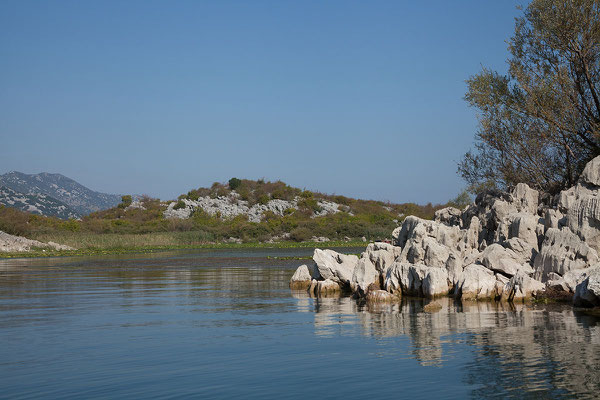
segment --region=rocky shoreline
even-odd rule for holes
[[[52,242],[45,243],[35,240],[28,239],[20,236],[13,235],[0,231],[0,252],[27,252],[36,249],[47,249],[60,251],[75,250],[74,248],[56,243]]]
[[[461,210],[451,207],[437,211],[434,220],[425,220],[410,215],[392,234],[392,243],[370,243],[361,256],[343,255],[331,250],[316,249],[313,256],[313,265],[301,265],[290,280],[291,289],[307,290],[314,295],[321,296],[333,293],[350,293],[359,298],[377,302],[392,302],[403,296],[414,296],[430,298],[445,296],[471,300],[516,301],[547,297],[569,299],[578,307],[600,307],[600,156],[588,163],[576,185],[553,196],[536,191],[525,184],[519,184],[508,192],[491,191],[479,194],[474,203]]]

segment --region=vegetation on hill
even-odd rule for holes
[[[152,238],[165,245],[215,243],[235,238],[245,242],[265,242],[271,240],[308,241],[315,237],[326,237],[332,240],[356,240],[364,237],[369,240],[387,239],[395,227],[399,225],[406,215],[414,215],[424,218],[432,218],[436,210],[449,205],[463,207],[471,200],[464,193],[445,205],[418,205],[413,203],[395,204],[379,201],[354,199],[343,196],[323,194],[291,187],[280,181],[273,182],[233,179],[226,183],[215,183],[209,188],[199,188],[180,196],[175,207],[185,199],[196,200],[200,197],[216,197],[229,195],[233,191],[250,204],[264,204],[273,199],[292,200],[299,197],[298,209],[289,209],[281,216],[267,211],[260,222],[250,222],[247,215],[241,215],[231,218],[223,218],[218,215],[211,215],[199,208],[187,219],[165,218],[163,214],[169,203],[145,196],[133,204],[131,196],[123,196],[122,203],[111,209],[95,212],[78,220],[66,220],[30,214],[7,207],[0,207],[0,229],[8,233],[44,240],[50,240],[76,247],[104,247],[119,246],[118,236],[155,234]],[[343,211],[321,216],[315,216],[321,200],[325,200],[337,203]]]
[[[533,0],[516,21],[514,36],[509,40],[508,75],[485,69],[469,79],[466,100],[480,112],[480,128],[476,136],[475,151],[468,152],[459,166],[459,171],[475,192],[484,187],[504,187],[523,182],[534,188],[549,192],[556,192],[573,185],[588,161],[600,154],[600,2],[596,0],[565,1],[561,0]]]

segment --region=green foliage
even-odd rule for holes
[[[178,200],[176,204],[174,205],[173,209],[176,210],[181,209],[186,207],[186,205],[184,201],[182,200]]]
[[[309,228],[305,227],[294,228],[290,233],[290,239],[297,242],[301,242],[306,241],[312,237],[312,232]]]
[[[228,182],[228,185],[230,190],[236,190],[242,185],[242,181],[240,179],[233,177],[235,178],[231,178]]]
[[[467,206],[471,204],[472,204],[473,201],[467,190],[463,190],[461,193],[447,203],[447,206],[454,207],[459,209],[463,209]]]
[[[118,206],[118,207],[123,208],[125,208],[132,204],[132,196],[130,195],[123,195],[121,198],[121,202]]]
[[[573,185],[588,160],[600,154],[600,2],[593,0],[564,1],[560,0],[533,0],[516,23],[514,36],[509,40],[509,74],[503,75],[485,68],[467,81],[468,89],[465,99],[479,111],[480,126],[475,141],[475,150],[467,152],[459,166],[459,172],[473,190],[493,186],[502,188],[522,181],[537,189],[555,192]]]
[[[306,241],[315,236],[324,236],[334,240],[342,240],[346,237],[358,239],[364,236],[371,240],[388,238],[402,216],[412,214],[424,218],[432,218],[435,211],[443,206],[408,204],[394,204],[368,200],[360,200],[322,194],[290,187],[282,182],[262,182],[243,180],[237,192],[247,197],[250,204],[267,203],[275,191],[277,196],[289,199],[298,198],[299,207],[286,209],[282,216],[266,211],[261,222],[250,222],[245,214],[232,218],[222,218],[219,214],[211,215],[200,209],[195,210],[189,219],[165,219],[162,215],[167,206],[156,199],[146,197],[140,198],[143,208],[118,207],[93,213],[78,220],[65,221],[31,214],[7,207],[0,207],[0,230],[29,237],[47,239],[79,248],[93,246],[100,248],[118,248],[134,245],[144,245],[143,239],[158,246],[175,246],[212,241],[221,242],[231,237],[239,238],[246,242],[267,241],[274,237],[282,237],[289,233],[291,241]],[[184,199],[216,195],[230,189],[222,184],[216,183],[210,188],[199,188],[190,191],[179,199],[175,206],[176,210],[185,207]],[[339,213],[315,217],[315,211],[319,211],[318,202],[322,200],[335,201],[343,204]],[[127,237],[127,244],[119,243],[118,236]]]

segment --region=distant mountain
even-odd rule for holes
[[[92,212],[111,208],[120,203],[121,197],[120,195],[102,193],[91,190],[75,181],[60,174],[41,173],[37,174],[25,174],[17,171],[13,171],[0,176],[0,186],[11,189],[15,192],[28,196],[38,196],[43,195],[44,201],[48,202],[50,198],[64,205],[79,216],[86,215]],[[36,207],[35,202],[32,205]]]
[[[15,191],[12,189],[4,186],[0,186],[0,205],[16,208],[28,212],[41,215],[57,217],[62,219],[79,218],[79,214],[63,203],[49,196],[42,194],[26,194]]]

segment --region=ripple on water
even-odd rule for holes
[[[488,398],[492,397],[571,398],[595,398],[600,389],[600,326],[596,317],[579,314],[567,306],[535,306],[456,302],[450,299],[438,299],[442,309],[424,313],[424,300],[407,299],[398,304],[363,305],[348,297],[316,298],[288,290],[288,280],[301,261],[267,259],[278,251],[249,252],[245,251],[186,251],[150,255],[94,258],[1,261],[0,270],[0,397],[15,398],[173,397],[244,398],[353,398],[366,396],[428,398]],[[285,250],[284,255],[293,256],[293,251]]]

